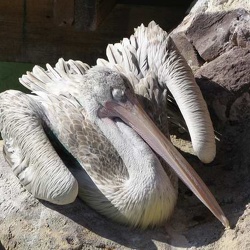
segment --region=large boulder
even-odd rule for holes
[[[193,7],[180,25],[170,33],[181,52],[193,69],[200,67],[204,62],[208,62],[216,58],[220,55],[234,47],[238,46],[246,48],[250,48],[250,39],[249,41],[250,33],[250,2],[247,0],[238,0],[234,1],[224,0],[225,1],[217,0],[199,0]]]
[[[212,182],[222,181],[217,183],[217,189],[223,188],[225,197],[233,208],[241,204],[236,210],[241,214],[248,214],[244,220],[249,221],[249,215],[248,210],[250,199],[249,193],[250,185],[249,181],[250,171],[250,55],[250,2],[247,0],[225,1],[217,0],[205,0],[203,1],[198,1],[183,21],[171,34],[179,49],[193,70],[198,84],[208,105],[214,125],[217,137],[217,156],[215,160],[211,165],[221,169],[220,177],[216,177],[219,170],[211,168],[214,175]],[[220,245],[223,249],[249,249],[249,241],[247,241],[247,229],[245,228],[240,234],[246,242],[242,243],[238,233],[234,240],[228,238],[228,245],[223,241],[223,237],[219,239]],[[236,221],[238,224],[241,219],[239,215]],[[237,225],[234,230],[238,230]],[[233,211],[228,212],[232,215]]]

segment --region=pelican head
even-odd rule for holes
[[[100,66],[95,66],[90,69],[84,77],[84,79],[80,85],[78,100],[81,104],[85,110],[90,116],[92,118],[98,118],[98,112],[101,108],[105,106],[107,102],[123,102],[127,99],[125,92],[129,91],[133,94],[133,89],[129,81],[124,75],[114,71],[106,67]]]

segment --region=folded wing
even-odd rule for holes
[[[45,122],[46,116],[39,103],[35,101],[32,97],[18,91],[10,90],[0,94],[0,128],[4,143],[4,152],[6,160],[8,161],[14,173],[19,179],[23,186],[36,197],[57,204],[67,204],[74,201],[78,193],[78,184],[74,177],[68,170],[52,146],[44,130],[46,129]]]

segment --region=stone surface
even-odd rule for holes
[[[217,122],[224,122],[231,120],[235,120],[237,115],[232,113],[237,111],[231,111],[232,106],[234,103],[233,110],[237,109],[237,106],[241,105],[238,98],[241,98],[242,94],[248,92],[250,87],[250,48],[242,48],[238,46],[232,47],[232,49],[218,57],[214,60],[210,62],[205,64],[197,70],[195,74],[196,80],[200,87],[203,93],[203,95],[209,106],[210,110],[217,117],[213,116],[215,123],[217,118]],[[235,103],[236,99],[238,101]]]
[[[195,70],[205,62],[211,61],[220,55],[229,50],[234,46],[238,46],[246,48],[250,48],[250,2],[247,0],[237,0],[233,1],[229,0],[199,0],[191,9],[188,15],[184,19],[180,25],[170,33],[176,43],[177,47],[186,59],[193,70]]]
[[[212,13],[214,12],[229,11],[241,8],[246,10],[250,10],[250,4],[248,0],[198,0],[195,4],[190,10],[191,15],[192,14],[195,14],[204,12],[208,12]]]
[[[180,32],[176,33],[173,33],[171,36],[173,40],[178,48],[179,49],[191,68],[194,70],[199,68],[204,62],[205,61],[200,59],[202,58],[199,58],[197,52],[194,47],[188,39],[184,32]]]
[[[246,10],[242,9],[238,9],[227,12],[202,13],[195,16],[190,26],[185,33],[188,39],[192,44],[203,59],[208,62],[214,59],[226,51],[232,48],[233,46],[250,47],[250,14]]]

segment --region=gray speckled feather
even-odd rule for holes
[[[37,102],[41,104],[43,111],[48,119],[47,124],[65,148],[73,155],[86,171],[90,177],[94,179],[98,184],[98,180],[103,183],[112,181],[113,184],[123,181],[128,177],[127,171],[115,149],[103,134],[97,126],[89,121],[87,115],[84,110],[79,104],[79,103],[72,98],[67,98],[63,96],[57,96],[52,94],[48,95],[41,92],[36,92],[37,96],[33,97]]]

